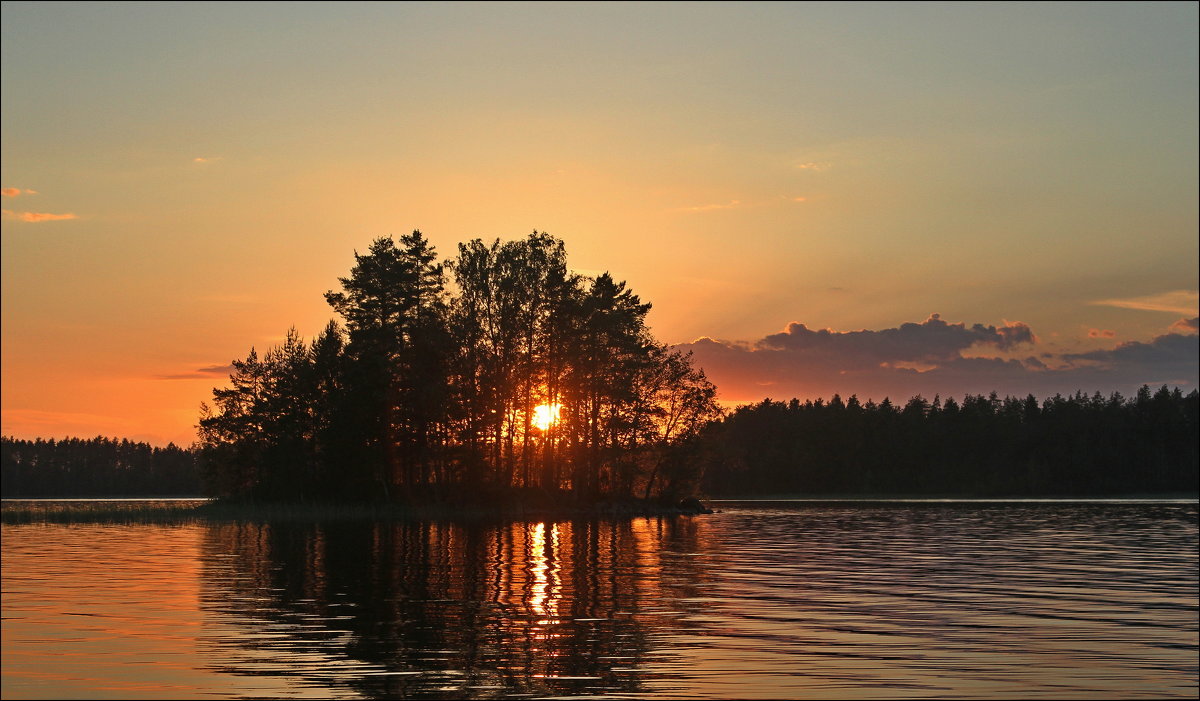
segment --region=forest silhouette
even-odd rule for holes
[[[858,398],[783,402],[768,400],[740,407],[694,432],[674,448],[693,481],[701,470],[700,492],[706,496],[1025,496],[1106,496],[1167,493],[1195,495],[1200,484],[1200,393],[1143,387],[1132,397],[1075,394],[1044,399],[974,395],[929,401],[917,395],[900,407],[889,400],[860,402]],[[198,446],[188,449],[105,438],[32,441],[3,437],[0,465],[5,497],[197,496],[203,493]]]
[[[563,241],[536,231],[522,240],[460,243],[457,256],[441,263],[425,236],[416,231],[400,238],[378,237],[326,300],[339,315],[308,345],[291,329],[282,345],[234,362],[229,387],[215,389],[199,420],[201,464],[212,493],[232,500],[369,500],[470,503],[523,500],[549,504],[641,499],[675,503],[698,489],[701,464],[690,455],[695,434],[720,414],[714,386],[680,353],[653,338],[645,323],[650,306],[606,272],[589,278],[569,271]]]
[[[68,438],[27,440],[5,437],[0,441],[0,479],[5,497],[93,497],[200,496],[204,491],[194,451],[169,444],[163,448],[141,442],[98,436],[90,439]]]
[[[1196,492],[1200,479],[1200,393],[1143,386],[1134,397],[1075,394],[1044,399],[967,395],[960,401],[914,396],[902,406],[857,399],[765,401],[724,413],[716,402],[716,389],[690,357],[656,340],[645,325],[650,306],[607,272],[590,278],[569,271],[563,240],[536,231],[521,240],[459,243],[457,256],[443,262],[419,230],[407,236],[377,238],[325,299],[339,316],[308,344],[290,329],[282,345],[233,361],[228,386],[215,388],[211,405],[201,405],[198,442],[186,450],[104,438],[33,441],[3,438],[4,496],[144,496],[209,494],[228,502],[342,502],[556,509],[633,503],[700,508],[694,496],[840,495],[1069,496]]]
[[[703,486],[709,494],[736,495],[820,494],[845,495],[1088,496],[1181,493],[1195,495],[1200,483],[1200,393],[1144,386],[1130,399],[1119,393],[1049,397],[1040,403],[1034,396],[965,395],[961,401],[916,396],[900,407],[889,401],[861,403],[858,398],[784,402],[768,400],[741,408],[709,427],[702,440],[711,449]]]

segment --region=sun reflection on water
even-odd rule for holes
[[[531,524],[529,533],[530,555],[530,571],[532,578],[531,594],[529,600],[529,608],[532,615],[538,618],[537,625],[550,625],[558,622],[558,607],[561,596],[561,588],[559,568],[556,558],[559,536],[559,524],[552,524],[547,532],[546,523]]]
[[[895,505],[877,506],[729,506],[710,517],[489,523],[405,522],[271,523],[237,522],[169,526],[4,526],[3,698],[89,696],[102,689],[137,697],[499,698],[580,696],[726,698],[862,697],[918,690],[959,698],[1004,698],[1044,689],[1079,697],[1124,698],[1136,691],[1189,699],[1195,694],[1196,507],[1192,505]]]

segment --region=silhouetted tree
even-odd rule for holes
[[[699,429],[718,414],[713,385],[691,366],[690,357],[670,352],[652,338],[644,321],[650,306],[607,273],[590,279],[568,272],[563,241],[536,231],[524,239],[486,244],[477,239],[460,245],[457,258],[442,265],[423,234],[377,239],[326,300],[345,321],[346,334],[333,322],[309,347],[292,331],[280,347],[235,362],[230,387],[214,390],[213,407],[202,407],[200,427],[206,471],[214,491],[224,496],[275,499],[342,498],[368,499],[485,498],[499,491],[536,489],[548,496],[565,490],[582,500],[680,495],[699,484],[698,461],[686,457]],[[559,420],[540,425],[534,421],[539,407],[555,407]],[[453,276],[454,293],[446,291],[446,264]]]
[[[345,319],[349,335],[345,390],[349,396],[343,405],[353,416],[347,424],[358,431],[356,459],[366,474],[359,477],[358,484],[378,487],[386,498],[394,488],[429,484],[440,436],[448,421],[448,339],[443,269],[427,239],[417,230],[396,242],[388,236],[374,240],[367,255],[355,254],[356,263],[349,277],[340,279],[344,291],[326,293],[327,302]]]

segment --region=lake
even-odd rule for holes
[[[1198,509],[1195,501],[713,502],[714,515],[528,523],[243,523],[2,525],[2,694],[4,698],[491,698],[584,696],[622,698],[1195,698],[1198,680]]]

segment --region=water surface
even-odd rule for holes
[[[2,696],[8,698],[131,698],[362,697],[487,698],[567,696],[729,698],[1194,698],[1197,688],[1197,505],[1191,503],[1060,502],[899,502],[886,503],[730,502],[708,516],[533,523],[225,523],[3,526]]]

